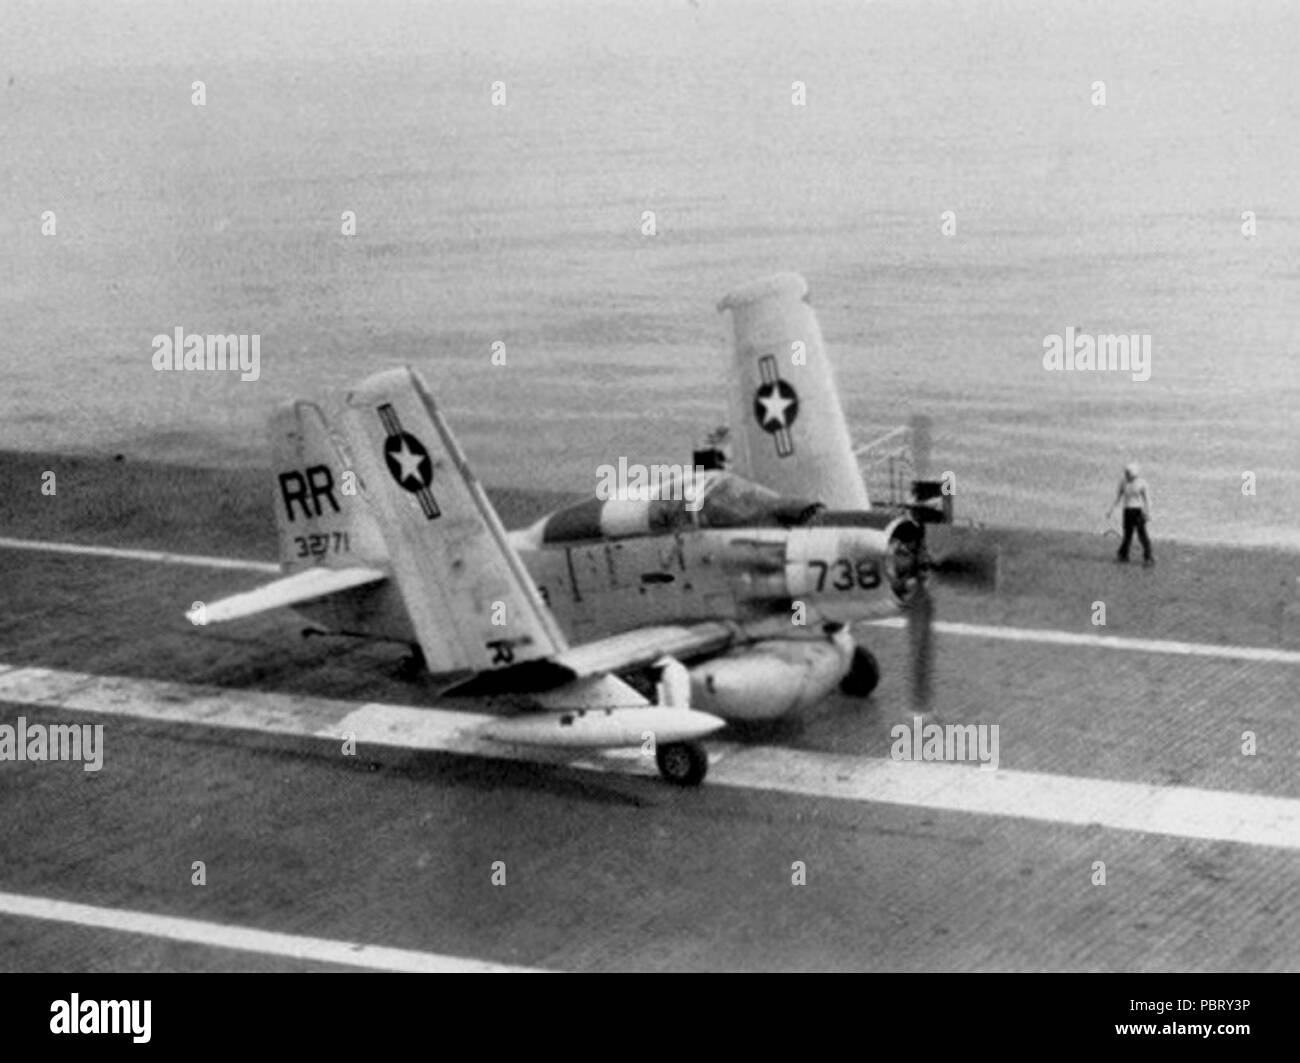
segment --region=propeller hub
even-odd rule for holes
[[[912,521],[900,521],[891,530],[889,546],[884,559],[885,571],[892,591],[900,604],[906,604],[915,597],[926,577],[928,565],[925,549],[924,526]]]

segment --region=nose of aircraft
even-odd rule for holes
[[[924,534],[920,526],[909,521],[901,521],[884,531],[859,528],[841,530],[839,537],[840,554],[851,562],[857,590],[868,591],[882,586],[888,589],[901,604],[906,604],[913,597],[924,574],[923,552]]]
[[[892,598],[905,604],[915,593],[923,572],[921,528],[909,521],[900,521],[890,527],[883,529],[855,526],[814,528],[791,538],[788,555],[791,597],[814,594],[819,596],[823,615],[833,616],[835,603],[840,600],[857,616],[864,598]]]
[[[920,525],[909,522],[902,522],[893,530],[884,562],[885,574],[894,595],[901,604],[906,604],[914,598],[924,577],[924,530]]]

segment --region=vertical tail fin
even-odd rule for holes
[[[322,411],[313,403],[293,400],[276,407],[270,418],[274,505],[276,517],[279,557],[283,572],[290,573],[317,566],[335,568],[383,564],[386,554],[378,527],[357,490],[356,479],[330,433]]]
[[[731,427],[734,438],[733,468],[738,474],[791,497],[811,497],[836,510],[864,510],[870,505],[815,314],[808,300],[806,282],[798,274],[786,273],[767,278],[728,294],[719,304],[718,311],[732,311],[735,341],[732,370]]]
[[[567,644],[450,431],[440,415],[420,376],[410,368],[384,372],[368,378],[348,396],[345,419],[349,448],[361,477],[364,493],[379,519],[397,582],[430,672],[483,671],[554,655],[567,648]]]

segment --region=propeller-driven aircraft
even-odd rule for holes
[[[651,490],[612,492],[558,510],[525,528],[506,534],[415,371],[391,371],[369,379],[349,397],[342,436],[335,436],[318,405],[298,400],[272,415],[275,503],[283,577],[264,587],[203,606],[203,623],[226,621],[289,605],[327,632],[405,642],[450,694],[534,699],[546,712],[506,717],[499,726],[504,740],[572,743],[577,722],[610,744],[641,744],[643,732],[655,732],[661,772],[673,782],[699,782],[708,766],[697,739],[718,721],[766,721],[804,712],[836,689],[865,698],[879,681],[876,659],[851,635],[853,622],[903,609],[912,632],[913,690],[919,702],[928,697],[932,609],[927,580],[935,574],[987,583],[987,557],[934,560],[926,549],[926,525],[951,519],[950,498],[936,509],[937,484],[914,480],[910,501],[871,506],[803,278],[787,273],[732,292],[718,307],[734,314],[735,345],[730,371],[733,455],[722,469],[715,450],[688,468],[663,466]],[[639,695],[639,709],[582,713],[597,686],[609,705]],[[913,426],[911,467],[924,462],[925,432]],[[655,707],[619,676],[659,692]]]
[[[544,601],[418,373],[403,368],[376,374],[348,395],[343,429],[352,461],[344,463],[315,408],[299,404],[277,414],[277,458],[291,460],[278,466],[281,550],[286,576],[253,592],[191,609],[190,620],[205,624],[284,605],[343,608],[353,624],[381,636],[397,615],[404,638],[418,648],[429,670],[441,678],[444,696],[487,698],[502,711],[478,728],[477,736],[510,744],[578,749],[652,747],[662,776],[675,784],[697,785],[707,773],[708,756],[699,739],[725,725],[723,720],[689,707],[683,665],[655,654],[662,677],[654,704],[614,673],[644,663],[645,645],[629,646],[617,639],[572,645]],[[344,499],[352,503],[346,524],[324,518],[340,515]],[[344,473],[353,479],[358,494],[348,495]],[[332,460],[319,462],[327,446]]]

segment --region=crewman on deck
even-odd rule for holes
[[[1131,463],[1126,466],[1114,500],[1107,512],[1108,519],[1117,505],[1123,505],[1123,538],[1117,554],[1117,562],[1128,563],[1131,543],[1135,531],[1143,547],[1145,567],[1154,565],[1151,544],[1145,525],[1151,520],[1150,506],[1150,493],[1146,480],[1140,476],[1137,463]]]

